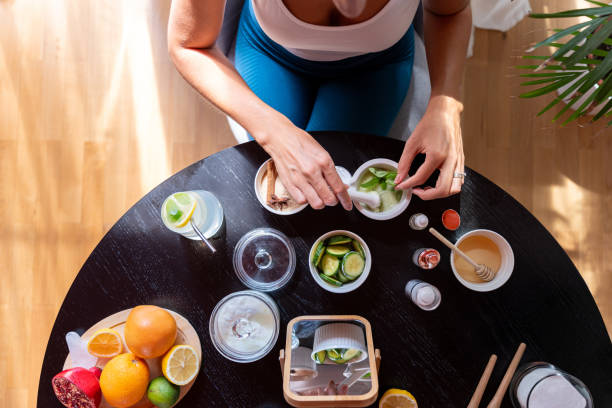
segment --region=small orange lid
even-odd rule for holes
[[[460,217],[457,211],[451,209],[447,209],[449,210],[444,211],[442,215],[442,222],[445,228],[453,231],[458,229],[460,225]]]

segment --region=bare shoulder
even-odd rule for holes
[[[175,45],[188,48],[207,48],[213,46],[218,35],[222,24],[225,5],[225,0],[173,0],[171,6],[168,28],[168,40],[169,46]]]
[[[423,4],[425,9],[435,14],[440,15],[450,15],[455,14],[463,10],[470,5],[470,0],[423,0]]]

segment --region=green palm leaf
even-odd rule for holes
[[[591,120],[595,121],[612,113],[612,52],[609,51],[612,45],[612,6],[596,0],[586,0],[597,7],[577,9],[553,13],[536,13],[529,15],[533,18],[549,18],[588,17],[589,20],[575,24],[567,28],[557,30],[547,38],[537,43],[526,52],[530,52],[539,47],[548,46],[556,48],[550,56],[528,55],[522,57],[532,61],[536,64],[518,65],[518,69],[532,70],[519,76],[531,79],[521,83],[522,86],[536,86],[536,88],[518,95],[522,98],[533,98],[553,92],[560,93],[536,115],[540,116],[566,98],[572,98],[555,115],[553,121],[558,119],[572,107],[575,111],[561,123],[564,125],[586,114],[592,106],[607,101]],[[595,86],[599,86],[577,107],[576,103]],[[562,92],[558,92],[561,87],[568,87]]]

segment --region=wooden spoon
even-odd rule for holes
[[[458,254],[469,263],[473,266],[478,277],[485,281],[491,281],[495,277],[496,273],[493,269],[486,265],[482,264],[478,264],[474,261],[466,254],[442,235],[438,231],[433,228],[429,228],[429,232],[433,235],[448,247],[454,251]]]

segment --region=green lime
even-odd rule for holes
[[[196,198],[188,192],[178,192],[170,196],[163,202],[161,214],[164,222],[171,227],[177,228],[181,228],[185,226],[193,215],[197,204]]]
[[[180,392],[180,387],[171,383],[165,377],[161,376],[152,380],[149,385],[147,392],[148,399],[158,408],[169,408],[177,402]]]
[[[175,193],[173,196],[178,203],[182,205],[186,206],[190,205],[193,201],[193,200],[192,196],[188,193],[184,192],[178,192],[180,193]]]
[[[172,222],[176,222],[180,219],[183,214],[184,213],[180,210],[175,201],[171,200],[169,200],[166,205],[166,211],[168,219],[172,221]]]

